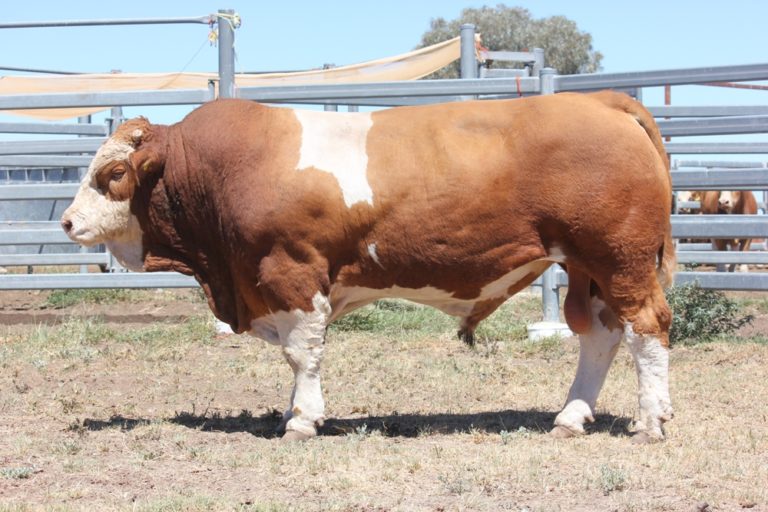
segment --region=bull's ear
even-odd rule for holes
[[[165,155],[161,154],[149,145],[148,147],[140,147],[129,156],[131,167],[135,170],[138,177],[144,176],[148,174],[157,173],[163,170],[165,162]]]
[[[159,144],[159,140],[147,127],[137,128],[131,133],[131,143],[135,147],[135,151],[129,156],[129,160],[132,167],[136,172],[138,177],[153,173],[161,172],[164,167],[165,159],[164,146]]]

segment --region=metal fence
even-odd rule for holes
[[[555,70],[541,67],[541,51],[509,54],[513,59],[528,63],[529,72],[483,73],[492,78],[480,78],[474,48],[474,27],[462,26],[462,79],[331,85],[306,85],[234,88],[233,28],[225,22],[220,25],[220,94],[268,103],[314,104],[334,108],[338,106],[389,106],[423,104],[467,99],[514,98],[530,95],[617,88],[641,93],[643,87],[734,81],[768,80],[768,63],[745,65],[622,73],[602,73],[583,75],[557,75]],[[36,123],[0,123],[0,131],[19,133],[68,133],[79,138],[56,141],[0,142],[0,168],[87,167],[93,152],[116,124],[110,121],[104,126]],[[768,105],[747,106],[649,107],[665,137],[677,137],[768,133]],[[85,94],[45,94],[0,96],[0,109],[185,104],[198,104],[214,99],[212,88],[196,90],[116,92]],[[8,274],[0,276],[0,289],[97,288],[102,287],[195,287],[194,279],[172,273],[145,274],[113,272],[101,274]],[[763,216],[672,216],[673,236],[677,238],[747,237],[768,239],[768,224]],[[768,189],[768,173],[765,168],[715,168],[675,168],[672,172],[674,190],[709,189]],[[32,222],[25,218],[0,224],[0,245],[69,244],[57,222]],[[743,274],[687,271],[677,274],[676,283],[698,282],[702,287],[732,290],[768,290],[768,274],[754,273]],[[768,154],[767,142],[675,142],[665,143],[670,155],[744,154]],[[74,196],[75,184],[0,185],[0,201],[67,200]],[[56,255],[0,256],[0,265],[110,264],[103,254],[81,253]],[[551,269],[537,282],[543,288],[545,320],[558,320],[558,288],[568,285],[564,272]],[[682,263],[692,258],[701,263],[766,263],[764,254],[704,253],[693,255],[681,252]]]

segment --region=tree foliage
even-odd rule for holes
[[[432,19],[430,30],[423,34],[419,47],[429,46],[456,37],[460,32],[460,25],[467,23],[475,24],[477,34],[481,34],[483,46],[493,51],[528,51],[534,48],[544,48],[546,66],[555,68],[559,74],[593,73],[600,69],[602,54],[592,49],[592,35],[579,30],[575,22],[563,16],[554,16],[535,20],[527,9],[519,7],[509,7],[500,3],[496,7],[466,8],[456,20],[448,21],[441,17]],[[430,78],[457,78],[459,74],[459,63],[454,63],[432,75]],[[497,63],[495,67],[521,67],[517,64]]]

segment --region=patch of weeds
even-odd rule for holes
[[[212,344],[215,334],[215,328],[211,317],[204,316],[190,317],[179,324],[153,324],[144,328],[122,331],[114,335],[116,341],[122,342],[141,347],[144,351],[142,357],[151,361],[172,360],[177,360],[185,355],[188,346],[195,345]]]
[[[134,430],[133,436],[136,441],[159,441],[162,437],[163,422],[159,421],[153,421]]]
[[[432,426],[433,425],[426,424],[425,425],[419,426],[417,429],[417,436],[420,437],[427,437],[432,435],[436,433],[435,432]]]
[[[512,431],[502,430],[500,433],[502,444],[506,445],[510,443],[517,438],[529,438],[532,436],[532,432],[524,426],[520,426],[516,431]]]
[[[234,512],[290,512],[296,510],[291,506],[281,504],[261,503],[255,503],[247,501],[234,507]]]
[[[527,324],[534,320],[540,309],[540,299],[531,300],[527,298],[521,298],[507,302],[485,320],[479,324],[475,334],[476,338],[482,342],[499,341],[523,341],[527,339]],[[532,303],[536,308],[531,308]]]
[[[727,297],[720,291],[703,289],[696,283],[673,287],[667,291],[667,300],[672,310],[673,317],[670,332],[670,344],[682,343],[693,344],[711,341],[719,337],[732,333],[753,320],[751,315],[741,316],[738,304]]]
[[[53,447],[54,453],[62,455],[75,455],[79,453],[82,449],[81,444],[75,440],[66,440],[60,443],[59,443]]]
[[[354,432],[351,433],[346,436],[354,440],[359,441],[363,440],[371,435],[371,434],[366,423],[363,424],[355,428]]]
[[[66,289],[62,290],[55,290],[51,292],[46,301],[46,305],[52,308],[59,309],[80,304],[113,304],[123,302],[134,302],[139,300],[135,291],[126,289]]]
[[[363,307],[346,315],[333,323],[330,329],[346,332],[421,332],[436,333],[455,328],[455,322],[448,316],[433,308],[397,299],[384,299]]]
[[[447,492],[451,494],[458,495],[466,494],[472,490],[472,484],[470,480],[461,476],[450,476],[442,475],[437,478],[443,485]]]
[[[748,298],[739,298],[735,299],[736,301],[742,308],[752,310],[759,314],[768,314],[768,299],[760,297],[761,298],[750,297]]]
[[[61,405],[63,414],[70,414],[79,411],[82,407],[82,403],[76,398],[60,397],[56,399]]]
[[[605,496],[615,491],[621,491],[626,489],[628,477],[625,471],[619,468],[615,468],[608,465],[600,465],[600,486]]]
[[[0,476],[7,479],[26,479],[31,477],[37,470],[32,466],[23,466],[19,467],[12,467],[4,468],[0,469]]]
[[[565,353],[565,348],[562,341],[562,337],[558,335],[554,335],[539,339],[534,341],[526,339],[519,344],[520,351],[527,356],[535,356],[539,355],[546,356],[547,359],[556,359],[562,357]]]

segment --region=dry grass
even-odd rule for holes
[[[676,347],[672,352],[672,392],[677,412],[665,443],[638,447],[629,443],[628,428],[636,409],[636,377],[626,350],[620,351],[598,405],[600,413],[588,436],[562,442],[545,435],[564,399],[576,368],[577,348],[572,339],[531,344],[521,335],[525,317],[536,317],[539,299],[517,298],[487,325],[480,347],[470,350],[455,339],[455,323],[431,311],[388,302],[330,330],[324,370],[328,420],[321,437],[302,444],[281,444],[273,433],[290,392],[291,373],[276,348],[244,337],[214,338],[209,318],[194,318],[180,325],[118,326],[76,319],[59,326],[0,331],[0,511],[52,510],[236,511],[337,510],[341,511],[434,510],[695,510],[706,502],[711,510],[768,510],[768,411],[765,404],[768,375],[768,345],[760,340]]]

